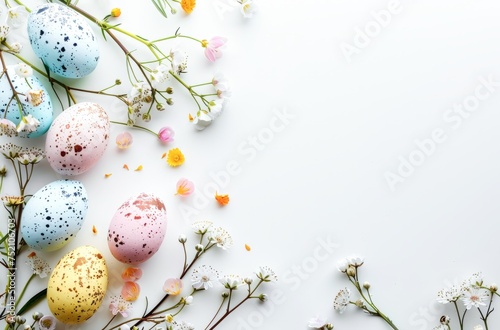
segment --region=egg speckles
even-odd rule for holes
[[[142,193],[137,196],[132,197],[120,206],[110,222],[108,233],[108,245],[113,256],[118,260],[125,263],[138,264],[147,260],[157,252],[161,245],[165,236],[167,221],[165,205],[159,198],[151,194]]]
[[[28,18],[28,36],[32,47],[36,55],[41,58],[50,71],[64,77],[71,78],[80,78],[89,74],[96,68],[99,57],[98,43],[93,31],[84,18],[68,7],[54,3],[50,3],[39,6],[32,11]]]
[[[86,102],[76,104],[65,110],[55,119],[47,133],[45,148],[47,159],[52,168],[60,174],[67,175],[78,175],[84,173],[94,166],[104,153],[108,144],[110,124],[108,116],[105,110],[95,103]]]
[[[19,132],[19,137],[38,137],[44,134],[49,128],[53,119],[53,110],[50,97],[45,88],[36,76],[24,77],[18,76],[15,72],[15,66],[8,66],[7,71],[10,81],[5,74],[0,76],[0,116],[9,120],[18,126],[22,117],[19,108],[17,99],[12,97],[14,93],[11,86],[11,84],[18,94],[23,110],[25,116],[30,114],[40,122],[36,130],[32,132]],[[26,101],[26,94],[31,90],[41,90],[43,94],[42,102],[39,105],[35,106]],[[5,115],[6,108],[8,113]]]
[[[35,250],[52,251],[62,248],[74,238],[81,228],[88,208],[88,197],[85,189],[81,182],[73,180],[59,180],[48,184],[43,187],[30,198],[23,212],[21,222],[21,233],[23,238],[28,245]]]
[[[95,248],[91,246],[81,246],[66,254],[58,263],[54,269],[49,279],[47,289],[47,300],[49,308],[53,315],[60,321],[66,324],[77,324],[82,323],[92,317],[100,306],[107,290],[108,278],[108,272],[105,259],[101,253]]]

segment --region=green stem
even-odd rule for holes
[[[15,306],[17,307],[25,293],[27,288],[30,283],[36,276],[36,274],[32,274],[24,286],[16,301]]]

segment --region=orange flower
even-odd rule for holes
[[[178,148],[174,148],[174,149],[169,150],[167,157],[167,162],[170,166],[175,167],[179,166],[183,164],[185,160],[185,158],[182,152]]]
[[[219,195],[217,192],[215,195],[216,202],[217,201],[220,205],[224,206],[228,204],[230,200],[228,194],[223,195]]]
[[[121,276],[124,282],[134,282],[138,280],[142,277],[142,270],[138,268],[132,267],[128,267],[122,272]]]
[[[125,282],[122,288],[121,292],[121,296],[127,301],[136,301],[140,293],[140,286],[135,282],[127,281],[129,282]]]
[[[188,14],[190,14],[193,10],[196,5],[196,0],[181,0],[181,6],[184,11]]]

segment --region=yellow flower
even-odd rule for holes
[[[188,14],[190,14],[193,10],[196,5],[196,0],[181,0],[181,6],[184,11]]]
[[[183,164],[185,160],[185,158],[182,152],[178,148],[174,148],[174,149],[169,150],[167,157],[167,162],[170,166],[175,167],[179,166]]]
[[[119,17],[121,15],[121,11],[120,8],[113,8],[111,11],[111,16],[114,17]]]

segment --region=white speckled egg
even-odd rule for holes
[[[49,128],[53,119],[53,109],[50,97],[45,88],[36,76],[31,76],[26,78],[18,76],[15,72],[15,65],[7,67],[7,72],[10,79],[10,84],[6,74],[0,76],[0,114],[1,118],[6,118],[18,125],[22,118],[16,98],[12,99],[13,93],[11,88],[11,84],[19,95],[24,114],[25,116],[30,114],[40,122],[40,124],[35,131],[29,133],[25,132],[20,132],[19,137],[38,137],[44,134]],[[35,106],[26,101],[26,95],[29,90],[43,90],[43,100],[39,105]],[[4,114],[8,105],[7,115]]]
[[[49,279],[47,289],[47,300],[49,308],[53,315],[60,321],[66,324],[77,324],[82,323],[92,317],[99,307],[106,293],[108,281],[108,272],[105,260],[103,256],[95,247],[89,246],[81,246],[66,254],[58,263],[55,267]]]
[[[134,264],[138,264],[147,260],[157,252],[161,245],[165,235],[167,223],[166,209],[164,203],[157,197],[152,194],[142,193],[132,197],[122,204],[114,215],[110,223],[108,231],[108,245],[113,256],[118,260],[125,263]]]
[[[83,173],[93,167],[105,152],[109,138],[110,123],[107,113],[102,107],[94,103],[86,102],[76,104],[67,109],[57,116],[53,122],[47,133],[45,147],[47,159],[52,168],[60,174],[67,175],[78,175]]]
[[[81,228],[88,208],[88,197],[85,189],[81,182],[74,180],[58,180],[45,185],[30,198],[23,212],[21,222],[21,232],[22,236],[28,245],[35,250],[52,251],[62,248],[74,238]]]
[[[89,74],[96,68],[99,57],[98,43],[93,31],[83,16],[66,6],[54,3],[47,3],[39,6],[32,11],[28,17],[27,29],[30,42],[35,53],[47,66],[50,71],[64,77],[71,78],[80,78]]]

